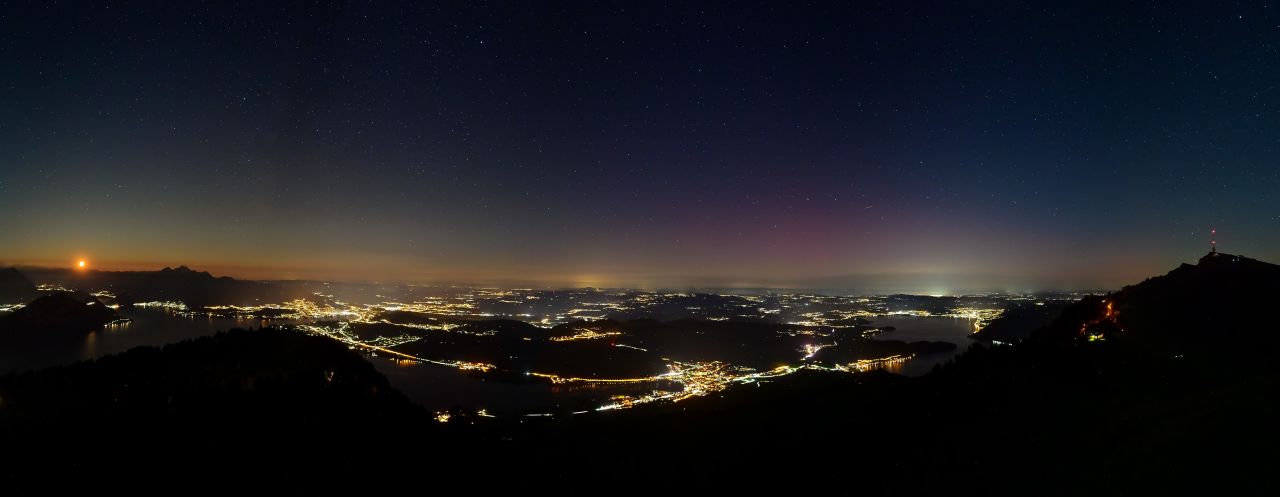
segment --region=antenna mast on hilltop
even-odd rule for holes
[[[1211,228],[1211,254],[1216,254],[1216,229]]]

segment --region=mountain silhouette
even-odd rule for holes
[[[239,280],[225,276],[217,276],[182,265],[175,268],[166,267],[158,271],[101,271],[95,270],[81,271],[59,268],[25,268],[36,281],[53,283],[66,287],[96,292],[106,291],[116,295],[118,302],[124,304],[154,301],[178,301],[193,307],[212,305],[254,305],[266,302],[282,302],[310,295],[315,290],[303,282],[284,282]]]
[[[100,329],[105,324],[118,319],[116,312],[104,305],[94,296],[82,293],[59,292],[50,295],[39,297],[19,309],[0,318],[0,334],[8,338],[22,338],[35,340],[56,335],[76,336]]]
[[[19,271],[15,268],[0,269],[0,304],[7,304],[24,303],[39,295],[36,286]]]
[[[166,267],[158,272],[158,276],[170,278],[189,278],[209,280],[214,278],[211,274],[206,271],[196,271],[191,269],[184,265],[182,265],[177,268]],[[222,277],[223,279],[230,280],[233,278],[227,277]]]
[[[1093,340],[1118,340],[1156,353],[1174,355],[1213,355],[1225,348],[1238,348],[1242,345],[1276,345],[1280,340],[1268,323],[1268,310],[1280,292],[1280,266],[1237,255],[1212,252],[1199,259],[1197,264],[1184,264],[1164,275],[1153,277],[1108,295],[1087,298],[1067,308],[1053,324],[1033,334],[1033,339],[1043,342],[1079,342]]]
[[[997,341],[1003,343],[1017,343],[1028,337],[1032,332],[1050,324],[1070,305],[1074,303],[1065,301],[1043,301],[1036,304],[1022,304],[1016,305],[1006,310],[997,318],[972,335],[972,339],[984,341]]]

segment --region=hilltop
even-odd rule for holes
[[[1274,345],[1280,340],[1268,323],[1268,312],[1280,291],[1280,266],[1237,255],[1212,252],[1199,259],[1197,264],[1184,264],[1164,275],[1152,277],[1108,295],[1085,299],[1067,308],[1053,324],[1037,332],[1033,338],[1042,342],[1118,341],[1154,353],[1192,357],[1214,354],[1225,348],[1239,349],[1243,346]],[[1250,353],[1248,349],[1236,353]]]
[[[39,295],[36,286],[24,275],[15,268],[8,268],[0,269],[0,304],[9,304],[24,303]]]
[[[50,295],[39,297],[19,309],[0,317],[0,337],[37,340],[42,338],[77,337],[99,329],[104,325],[118,319],[116,312],[91,295],[80,293],[59,292]]]

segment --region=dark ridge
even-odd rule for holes
[[[212,275],[206,271],[195,271],[184,265],[182,265],[176,268],[165,267],[157,273],[161,276],[176,278],[214,279]],[[222,277],[230,280],[230,277]]]
[[[1025,339],[1034,331],[1050,324],[1069,306],[1075,302],[1065,301],[1044,300],[1040,305],[1023,303],[1009,308],[999,317],[989,323],[971,337],[976,340],[987,341],[998,341],[1004,343],[1016,343]]]
[[[181,301],[192,308],[211,305],[259,305],[265,302],[282,302],[311,295],[316,289],[308,282],[272,282],[239,280],[226,276],[216,277],[205,271],[197,271],[185,266],[175,268],[167,267],[157,271],[80,271],[45,268],[32,268],[27,270],[34,280],[86,291],[107,291],[116,295],[118,303],[127,304],[152,301]]]
[[[1168,354],[1217,354],[1224,348],[1237,348],[1245,344],[1273,346],[1280,340],[1266,316],[1280,290],[1280,266],[1236,255],[1212,252],[1200,259],[1197,265],[1184,264],[1164,275],[1153,277],[1104,297],[1088,298],[1064,310],[1060,318],[1035,334],[1040,341],[1063,342],[1087,340],[1091,334],[1096,339],[1116,339]]]
[[[50,295],[39,297],[17,310],[0,317],[0,338],[37,340],[59,336],[80,336],[102,328],[102,326],[118,319],[116,312],[102,304],[96,297],[83,293],[58,292]]]
[[[157,348],[140,347],[118,355],[40,371],[0,377],[0,441],[6,449],[0,459],[0,474],[14,475],[19,467],[27,470],[114,467],[142,464],[149,471],[203,472],[211,464],[237,466],[237,477],[265,471],[275,478],[312,465],[339,468],[368,459],[367,444],[388,448],[390,440],[376,441],[382,436],[421,439],[432,428],[429,416],[393,389],[368,361],[332,340],[272,329],[237,330]]]
[[[36,286],[22,273],[15,268],[8,268],[0,269],[0,304],[13,304],[26,302],[36,297],[38,293]]]

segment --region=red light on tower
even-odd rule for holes
[[[1211,228],[1211,253],[1216,253],[1216,229]]]

